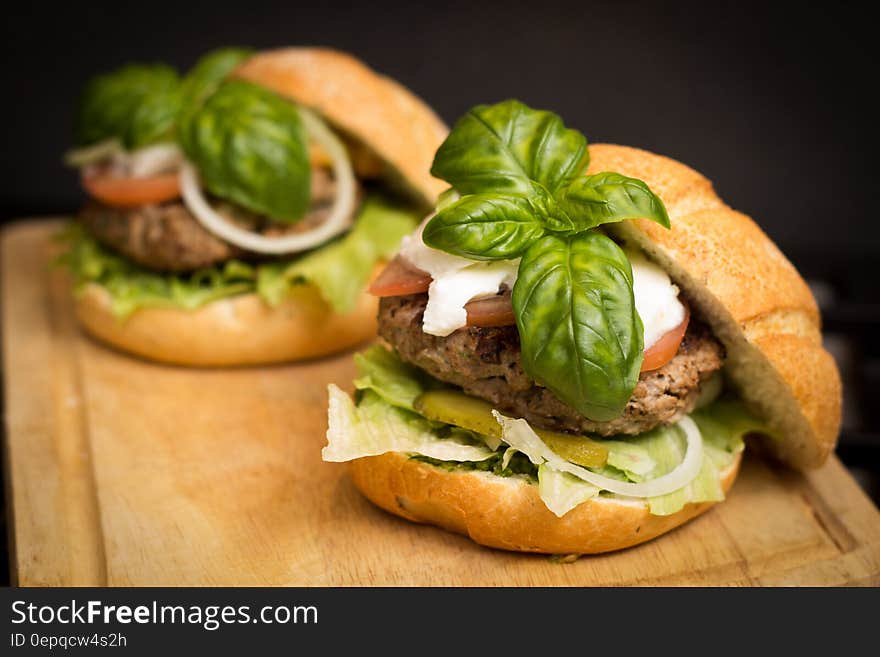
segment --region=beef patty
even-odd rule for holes
[[[255,256],[226,242],[205,229],[181,201],[157,205],[146,205],[127,209],[109,207],[91,200],[80,213],[79,218],[88,231],[101,243],[146,268],[164,272],[183,272],[216,265],[233,258],[247,258]],[[300,232],[313,228],[326,220],[335,197],[336,182],[325,169],[313,169],[311,179],[311,205],[305,216],[296,223],[288,225],[272,222],[224,202],[216,201],[215,206],[220,212],[242,226],[269,236]]]
[[[422,318],[427,302],[427,293],[381,299],[379,313],[379,334],[395,348],[401,357],[440,380],[460,386],[468,393],[485,399],[501,410],[526,419],[538,427],[569,432],[608,435],[642,433],[658,425],[672,423],[693,409],[699,394],[700,385],[722,366],[724,350],[705,325],[692,320],[676,355],[664,367],[641,374],[633,394],[621,416],[607,422],[595,422],[583,416],[560,400],[548,389],[535,383],[524,373],[521,362],[519,337],[516,327],[468,327],[460,329],[445,337],[429,335],[422,331]]]

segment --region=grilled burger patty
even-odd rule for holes
[[[643,433],[661,424],[672,423],[693,409],[699,394],[700,384],[708,379],[723,364],[724,350],[706,326],[692,319],[677,354],[662,368],[641,374],[634,392],[621,416],[608,422],[593,422],[556,398],[550,390],[533,382],[522,370],[519,339],[516,327],[465,327],[445,337],[429,335],[422,331],[422,318],[427,302],[426,293],[380,299],[379,334],[395,348],[401,357],[440,380],[460,386],[469,394],[485,399],[499,409],[524,418],[538,427],[569,432],[607,435]]]
[[[241,250],[213,235],[202,226],[182,203],[175,202],[158,205],[146,205],[128,209],[109,207],[96,202],[89,202],[80,213],[79,218],[88,231],[101,243],[144,267],[163,272],[183,272],[211,266],[242,255]]]
[[[186,272],[222,263],[233,258],[248,258],[248,253],[210,233],[199,223],[181,201],[155,205],[146,205],[133,208],[113,208],[91,200],[80,212],[79,218],[88,231],[101,243],[144,267],[161,272]],[[262,218],[220,201],[214,203],[218,210],[244,227],[272,236],[308,230],[323,222],[327,218],[335,196],[335,181],[325,169],[312,170],[311,183],[311,205],[305,216],[295,224],[287,225],[268,222]]]

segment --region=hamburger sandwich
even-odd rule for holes
[[[402,236],[412,230],[442,187],[427,171],[432,155],[448,130],[430,108],[401,85],[373,71],[349,54],[318,48],[291,48],[259,53],[232,47],[208,53],[184,77],[163,64],[132,64],[90,80],[82,95],[75,122],[75,146],[65,160],[78,169],[89,200],[62,238],[67,246],[61,259],[74,276],[77,317],[88,332],[113,346],[149,359],[193,366],[247,365],[308,358],[342,350],[375,335],[377,300],[364,291],[380,263],[390,259]]]
[[[797,469],[819,467],[834,448],[840,423],[841,385],[835,363],[821,345],[819,310],[806,284],[781,252],[750,218],[724,205],[703,175],[674,160],[634,148],[592,144],[555,115],[512,100],[473,108],[458,121],[435,155],[431,173],[450,184],[424,223],[403,241],[400,253],[370,286],[380,298],[379,333],[385,342],[356,355],[355,399],[331,385],[325,461],[349,461],[353,483],[367,498],[390,513],[464,534],[483,545],[515,551],[568,554],[599,553],[635,545],[673,529],[724,499],[734,482],[746,442]]]

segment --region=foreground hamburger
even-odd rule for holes
[[[632,546],[672,529],[724,499],[737,474],[746,437],[794,468],[818,467],[834,448],[840,419],[840,380],[832,359],[821,347],[818,310],[807,286],[783,255],[749,218],[723,205],[704,176],[668,158],[621,146],[587,144],[582,134],[564,127],[559,117],[509,101],[468,111],[437,151],[431,172],[453,185],[420,229],[405,239],[400,253],[370,289],[380,297],[379,332],[391,348],[376,346],[356,357],[355,401],[331,385],[326,461],[350,461],[354,484],[376,505],[410,520],[440,525],[490,547],[546,553],[596,553]]]
[[[88,332],[116,347],[151,359],[189,365],[240,365],[306,358],[344,349],[375,334],[376,300],[364,291],[378,264],[391,256],[402,236],[411,231],[437,194],[439,182],[427,174],[432,155],[448,130],[433,112],[405,88],[373,71],[349,55],[325,49],[291,48],[256,54],[238,48],[208,53],[183,77],[165,65],[130,65],[92,80],[83,94],[76,122],[77,149],[68,153],[67,162],[81,170],[83,186],[91,198],[65,236],[69,247],[63,258],[77,283],[77,315]]]

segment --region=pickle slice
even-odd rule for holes
[[[484,435],[500,439],[502,435],[501,427],[492,414],[493,407],[488,402],[455,390],[436,390],[423,393],[414,402],[415,409],[428,419],[454,425]]]
[[[587,437],[540,429],[535,429],[536,434],[557,454],[570,462],[586,467],[601,467],[606,464],[608,456],[608,448],[600,443]]]
[[[425,392],[416,399],[414,406],[427,419],[453,425],[488,436],[496,438],[502,438],[501,427],[492,414],[492,405],[485,401],[471,396],[459,391],[446,389]],[[601,443],[584,436],[577,436],[554,431],[534,428],[535,432],[556,454],[573,463],[586,467],[602,467],[607,462],[608,450]]]

